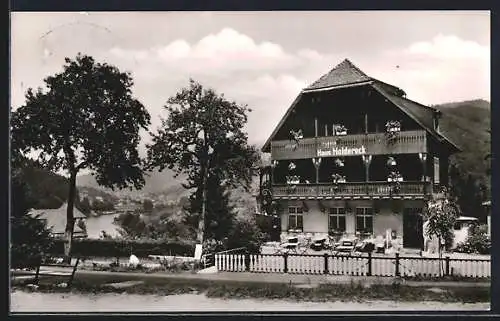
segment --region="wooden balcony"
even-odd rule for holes
[[[340,199],[363,198],[367,199],[374,198],[421,198],[432,193],[430,182],[414,181],[408,182],[401,182],[399,186],[399,190],[395,187],[393,183],[387,182],[371,182],[341,183],[335,184],[331,183],[309,184],[298,184],[293,186],[285,185],[274,185],[272,188],[273,199]]]
[[[293,141],[289,140],[275,141],[271,142],[271,158],[275,160],[292,159],[306,159],[316,157],[352,156],[365,154],[370,155],[399,154],[408,154],[423,153],[427,152],[426,133],[423,129],[415,131],[404,131],[400,132],[391,141],[387,138],[385,133],[359,134],[341,136],[337,136],[310,138],[301,139],[297,144]]]

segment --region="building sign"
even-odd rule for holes
[[[325,148],[321,148],[317,150],[317,155],[318,157],[339,156],[348,156],[365,155],[366,153],[366,147],[362,146],[357,148],[349,147],[337,147]]]
[[[434,184],[439,184],[440,182],[440,174],[439,163],[439,159],[438,157],[434,157]]]

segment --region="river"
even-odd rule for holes
[[[165,296],[120,294],[109,293],[105,294],[49,293],[34,293],[17,290],[10,295],[11,312],[91,312],[95,313],[104,312],[202,312],[206,311],[217,312],[233,311],[248,312],[283,311],[289,312],[316,311],[417,311],[427,310],[444,311],[460,310],[483,311],[489,310],[490,303],[475,303],[471,304],[432,302],[402,302],[390,301],[350,302],[300,302],[281,300],[231,299],[208,298],[204,295],[198,294],[189,294]]]
[[[111,214],[109,215],[104,215],[93,217],[93,216],[86,218],[86,224],[88,237],[94,239],[98,239],[100,235],[103,230],[108,234],[114,237],[118,236],[118,232],[116,229],[117,226],[113,224],[114,218],[120,214]]]

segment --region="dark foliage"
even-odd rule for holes
[[[10,264],[12,268],[29,267],[34,267],[47,252],[52,245],[52,240],[50,236],[50,231],[46,226],[45,222],[36,218],[27,215],[28,208],[34,203],[31,197],[29,187],[23,180],[23,176],[19,170],[14,169],[11,181],[11,197],[10,220]]]
[[[194,243],[176,241],[162,240],[155,241],[151,240],[130,240],[108,239],[75,239],[73,242],[73,256],[78,257],[127,257],[133,254],[140,258],[145,258],[149,255],[163,255],[194,256]],[[49,252],[54,255],[61,255],[64,253],[63,240],[56,239]]]
[[[458,244],[456,251],[459,252],[481,254],[491,254],[491,239],[487,233],[488,226],[475,224],[471,226],[467,239],[464,243]]]

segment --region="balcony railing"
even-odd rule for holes
[[[423,153],[427,152],[426,136],[426,132],[422,130],[404,131],[400,132],[392,139],[388,139],[385,133],[357,134],[352,135],[309,138],[303,138],[296,144],[294,140],[271,141],[271,157],[276,160],[285,159],[303,159],[315,157],[325,157],[362,155],[363,154],[371,155],[392,154],[406,154]]]
[[[273,198],[282,197],[329,197],[377,196],[422,196],[431,193],[429,182],[416,181],[400,182],[399,187],[395,187],[394,183],[386,182],[370,182],[342,183],[334,184],[330,183],[286,185],[274,185],[272,188]]]

